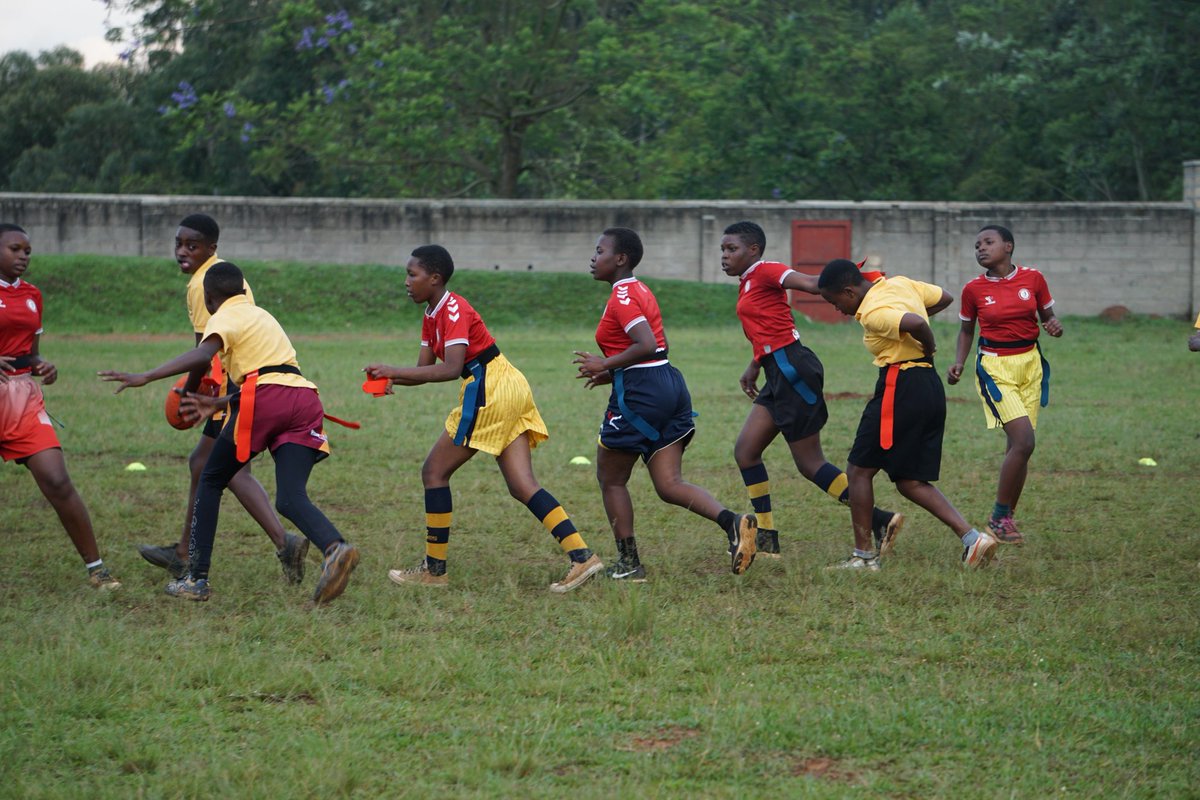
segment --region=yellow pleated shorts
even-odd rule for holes
[[[477,408],[473,427],[464,444],[469,447],[496,456],[521,435],[526,433],[531,449],[548,438],[548,431],[534,401],[531,389],[524,375],[501,354],[486,365],[483,403]],[[459,404],[448,414],[445,424],[446,433],[453,439],[458,431],[463,412],[462,406],[466,389],[476,378],[471,377],[464,380],[460,387]]]
[[[1041,397],[1041,383],[1043,374],[1040,352],[1035,348],[1025,353],[1001,356],[983,355],[980,364],[995,383],[1001,394],[1001,399],[996,401],[984,390],[977,373],[975,383],[980,395],[988,429],[994,429],[1021,417],[1028,417],[1032,427],[1036,430]]]

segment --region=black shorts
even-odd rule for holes
[[[811,391],[816,400],[813,404],[805,400],[779,366],[776,353],[765,355],[758,360],[763,368],[764,382],[754,403],[767,409],[771,415],[775,425],[789,443],[817,434],[825,425],[828,419],[828,410],[823,395],[823,365],[812,351],[797,341],[778,351],[793,368],[797,376]]]
[[[887,368],[881,368],[874,395],[865,407],[849,457],[849,464],[861,467],[883,469],[892,481],[907,479],[933,482],[939,479],[946,411],[944,388],[936,369],[931,366],[901,369],[897,377],[894,402],[893,446],[885,451],[880,444],[881,413]]]
[[[658,433],[658,438],[652,440],[631,421],[619,406],[615,385],[612,391],[599,434],[600,445],[609,450],[637,453],[647,462],[657,451],[680,440],[686,445],[694,434],[694,422],[690,395],[682,374],[670,363],[659,366],[625,369],[623,375],[626,408],[642,420],[650,428]]]

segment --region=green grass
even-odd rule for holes
[[[393,272],[341,267],[332,307],[309,318],[318,286],[285,295],[303,369],[319,383],[329,412],[363,422],[358,433],[332,427],[334,457],[314,470],[310,494],[364,554],[348,592],[332,606],[314,612],[304,607],[317,566],[301,590],[283,585],[267,539],[232,499],[225,503],[214,559],[212,602],[186,605],[162,594],[164,573],[140,562],[134,544],[171,541],[184,520],[185,460],[197,434],[173,431],[161,417],[165,383],[115,396],[92,375],[97,369],[150,367],[188,345],[177,274],[159,312],[137,294],[116,335],[99,335],[93,290],[76,270],[53,290],[57,263],[40,257],[30,278],[46,289],[50,308],[42,351],[59,365],[61,381],[47,390],[74,480],[90,506],[104,555],[126,586],[111,597],[91,591],[57,521],[21,467],[0,466],[0,522],[9,554],[0,566],[0,797],[943,797],[1196,797],[1200,656],[1198,532],[1192,520],[1200,458],[1194,396],[1200,361],[1186,350],[1187,324],[1162,319],[1113,324],[1068,318],[1066,336],[1047,345],[1055,380],[1020,512],[1030,542],[984,572],[964,573],[952,534],[877,480],[879,502],[910,515],[896,554],[878,575],[844,575],[822,571],[851,547],[847,512],[797,475],[780,443],[767,452],[784,555],[733,577],[716,526],[658,501],[642,469],[632,480],[640,543],[651,581],[639,587],[594,582],[566,597],[545,591],[566,567],[550,537],[507,492],[491,458],[479,456],[456,475],[450,589],[425,593],[392,586],[385,570],[418,562],[424,537],[419,465],[456,396],[455,384],[430,385],[374,400],[357,389],[368,359],[410,363],[416,356],[420,310],[386,288]],[[589,346],[604,290],[585,276],[463,274],[459,290],[519,309],[493,329],[506,353],[529,377],[553,437],[534,454],[535,469],[603,558],[613,554],[591,468],[567,466],[572,455],[591,455],[605,398],[574,381],[570,350]],[[661,283],[674,360],[687,375],[700,416],[684,474],[738,509],[747,505],[730,453],[747,406],[736,385],[749,349],[730,317],[731,288]],[[987,433],[968,387],[952,387],[941,489],[974,521],[989,509],[1004,439]],[[873,373],[854,325],[810,326],[802,333],[826,364],[832,418],[822,437],[830,460],[843,463]],[[569,324],[529,299],[530,279],[563,282]],[[264,304],[297,272],[316,282],[320,274],[290,265],[252,279]],[[720,321],[687,315],[687,297],[724,292]],[[936,328],[946,359],[955,327],[945,321]],[[273,491],[270,460],[259,458],[254,473]],[[342,312],[355,321],[349,331],[325,321]],[[124,471],[133,459],[149,466],[143,474]]]

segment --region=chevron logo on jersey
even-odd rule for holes
[[[616,293],[618,302],[623,305],[629,305],[631,301],[628,295],[628,290],[627,286],[623,285],[617,287]]]
[[[447,304],[447,317],[452,322],[456,322],[460,317],[459,307],[455,299],[451,297]]]

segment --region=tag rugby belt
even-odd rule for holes
[[[260,368],[247,374],[241,386],[238,416],[236,422],[236,456],[238,461],[245,462],[251,458],[251,435],[254,411],[257,380],[260,375],[275,373],[303,375],[297,367],[289,365],[274,365]],[[361,427],[360,423],[343,420],[328,414],[323,414],[324,418],[348,428],[357,429]]]
[[[880,414],[880,447],[884,450],[890,450],[894,443],[895,397],[897,380],[904,364],[912,364],[922,367],[933,368],[933,363],[931,359],[921,358],[889,364],[880,368],[884,373],[885,382]]]
[[[649,441],[654,442],[661,438],[661,433],[628,407],[625,397],[624,371],[630,367],[610,369],[618,407],[628,422]],[[656,350],[649,358],[640,363],[645,363],[661,361],[667,358],[669,348],[664,347],[660,350]]]
[[[976,373],[979,379],[985,401],[997,402],[1002,398],[1002,394],[992,377],[982,368],[983,348],[998,350],[1024,348],[1032,346],[1037,349],[1043,372],[1041,384],[1040,407],[1047,407],[1049,399],[1050,366],[1041,349],[1039,340],[1035,339],[1029,340],[997,341],[980,336],[977,356]],[[992,412],[999,418],[993,407]]]
[[[26,370],[30,370],[35,363],[33,354],[26,354],[12,358],[9,368],[14,373]]]
[[[475,357],[464,364],[461,374],[462,378],[474,377],[473,381],[465,387],[463,397],[461,419],[452,441],[457,446],[465,445],[473,428],[478,407],[485,397],[481,398],[485,391],[486,365],[501,355],[498,345],[494,342]]]

